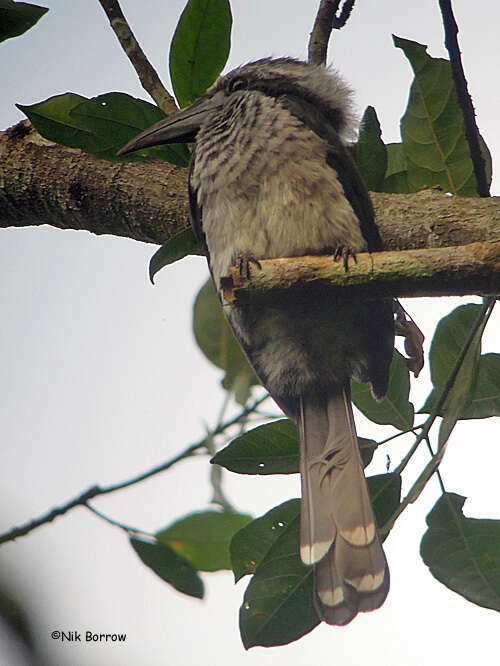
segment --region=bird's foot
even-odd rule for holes
[[[250,279],[250,265],[253,264],[259,269],[262,268],[259,260],[254,257],[250,255],[245,253],[246,254],[238,254],[234,256],[231,263],[238,268],[239,273],[242,278]]]
[[[333,258],[336,263],[342,259],[345,271],[348,272],[349,268],[349,260],[350,256],[357,264],[357,259],[356,254],[353,248],[347,245],[340,245],[335,248],[333,255]]]

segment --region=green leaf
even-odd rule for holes
[[[464,408],[461,418],[463,419],[484,418],[494,416],[500,416],[500,354],[491,353],[480,356],[475,382],[468,400]]]
[[[300,559],[299,551],[300,499],[294,499],[272,509],[263,516],[251,522],[234,536],[231,545],[231,559],[236,582],[248,574],[254,574],[247,588],[240,611],[240,629],[244,646],[248,648],[256,645],[269,646],[286,644],[309,632],[319,623],[313,604],[313,568],[305,566]],[[373,476],[367,479],[378,524],[383,524],[400,503],[401,477],[393,473]]]
[[[403,145],[402,143],[391,143],[386,145],[387,157],[387,168],[384,181],[381,187],[381,191],[391,193],[409,193],[407,165]]]
[[[203,255],[201,251],[191,228],[189,227],[176,234],[167,241],[155,252],[150,261],[149,266],[149,278],[154,285],[154,275],[164,267],[173,263],[189,255]]]
[[[298,436],[295,424],[290,419],[283,419],[256,427],[232,440],[229,445],[219,451],[210,461],[236,473],[265,475],[274,474],[290,474],[299,472],[298,447]],[[364,465],[368,465],[378,444],[370,439],[358,438],[359,444]]]
[[[460,419],[475,419],[486,418],[494,416],[500,416],[500,354],[491,353],[480,356],[477,368],[476,376],[470,393],[461,413]],[[434,388],[419,412],[430,413],[435,407],[437,401],[436,392]],[[441,409],[438,415],[443,416],[443,409]]]
[[[155,535],[159,542],[168,546],[199,570],[212,572],[224,569],[231,569],[229,545],[234,534],[250,522],[253,518],[247,515],[229,512],[207,511],[189,515],[177,521],[168,527],[160,531]]]
[[[240,530],[233,536],[230,546],[232,568],[237,582],[245,575],[254,573],[260,563],[280,536],[282,529],[295,521],[300,513],[300,499],[291,499],[272,509],[262,516],[254,520]]]
[[[140,151],[124,157],[116,157],[116,152],[127,142],[144,129],[165,118],[165,114],[156,106],[122,93],[112,92],[89,99],[73,93],[54,96],[42,102],[27,106],[17,104],[18,108],[25,113],[40,134],[51,141],[73,148],[78,148],[92,155],[111,161],[138,161],[156,159],[162,159],[183,166],[188,166],[190,155],[187,146],[183,144],[174,144],[170,146],[160,146]]]
[[[196,341],[200,349],[213,364],[225,371],[223,385],[226,390],[234,390],[239,387],[242,379],[246,379],[248,387],[259,383],[231,330],[227,323],[211,280],[208,280],[198,293],[194,306],[193,317],[193,330]]]
[[[439,186],[445,190],[461,196],[477,196],[477,185],[465,131],[463,116],[457,99],[449,61],[439,58],[432,58],[426,52],[426,46],[408,40],[393,36],[395,46],[403,50],[411,65],[415,75],[411,88],[407,109],[401,121],[401,131],[407,163],[409,188],[412,193],[426,187]]]
[[[181,16],[173,37],[170,49],[169,64],[172,83],[179,105],[183,107],[198,98],[216,79],[226,63],[229,54],[232,18],[229,0],[189,0]]]
[[[369,385],[352,382],[351,387],[352,400],[358,409],[368,418],[377,424],[390,424],[400,430],[405,431],[413,427],[414,417],[414,411],[413,404],[408,400],[410,383],[408,370],[399,352],[395,351],[390,370],[390,380],[387,395],[382,401],[378,402],[372,397]]]
[[[367,478],[368,485],[378,527],[382,527],[394,512],[400,503],[401,491],[401,475],[394,473],[387,473],[385,474],[374,475]]]
[[[441,496],[427,517],[428,529],[423,536],[420,548],[421,556],[435,578],[455,592],[478,605],[500,611],[500,520],[495,520],[466,518],[463,514],[462,508],[466,498],[453,493],[446,493]]]
[[[386,172],[387,162],[387,152],[386,147],[381,138],[381,131],[379,122],[375,110],[372,106],[368,106],[365,111],[361,122],[361,126],[358,141],[352,148],[352,154],[362,175],[368,189],[374,191],[380,191],[383,184]]]
[[[469,336],[481,309],[481,305],[469,304],[457,308],[439,322],[434,334],[429,354],[429,359],[433,391],[422,408],[420,412],[432,411],[448,380]],[[441,444],[445,441],[455,423],[466,410],[466,406],[470,401],[473,394],[472,389],[475,383],[478,370],[481,347],[480,330],[469,350],[469,354],[441,411],[446,420],[440,431],[439,439]]]
[[[15,2],[12,0],[0,0],[0,42],[21,35],[34,26],[38,21],[48,10],[48,8],[23,2]]]
[[[295,425],[290,419],[282,419],[255,428],[235,438],[229,445],[222,449],[212,458],[211,462],[220,465],[228,470],[242,474],[258,474],[262,475],[275,474],[287,474],[298,473],[298,445],[297,430]]]
[[[299,523],[298,500],[295,500],[296,516],[289,521],[267,522],[267,532],[272,542],[267,551],[258,564],[245,593],[240,612],[240,630],[243,643],[246,649],[257,645],[266,646],[283,645],[299,638],[313,629],[319,622],[313,603],[313,568],[305,566],[299,558]],[[286,509],[293,513],[292,505]],[[270,511],[264,518],[269,517]]]
[[[185,559],[176,553],[173,549],[166,545],[155,541],[147,541],[139,538],[131,537],[130,542],[135,551],[146,566],[153,570],[158,576],[182,593],[202,599],[204,595],[204,588],[203,583],[197,573],[196,569]]]

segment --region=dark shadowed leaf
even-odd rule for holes
[[[464,517],[462,509],[466,498],[453,493],[446,493],[441,496],[427,517],[428,529],[422,538],[420,550],[422,558],[434,577],[451,589],[475,604],[500,611],[500,520],[476,519]]]
[[[184,107],[202,94],[216,79],[222,70],[229,55],[232,18],[229,0],[189,0],[180,18],[171,43],[169,60],[170,74],[175,94],[180,106]]]
[[[374,191],[380,191],[385,177],[387,165],[387,154],[386,147],[381,138],[381,131],[379,122],[374,107],[368,106],[365,111],[361,122],[361,126],[357,143],[352,148],[352,154],[362,175],[368,189]]]
[[[408,400],[410,387],[409,372],[399,352],[395,351],[390,370],[390,381],[387,395],[382,401],[378,402],[372,397],[369,384],[359,384],[353,381],[351,385],[352,400],[356,407],[368,418],[377,424],[390,424],[402,431],[407,430],[413,426],[414,414],[413,404]]]
[[[18,108],[24,112],[42,136],[57,143],[73,148],[78,148],[92,155],[111,161],[136,161],[158,159],[169,161],[181,166],[188,166],[190,157],[189,150],[185,144],[174,144],[170,146],[159,146],[139,151],[123,157],[116,157],[116,152],[127,142],[143,130],[166,117],[158,107],[123,93],[112,92],[89,99],[73,93],[54,96],[42,102],[28,106],[17,104]]]
[[[246,649],[257,645],[266,646],[283,645],[299,638],[313,629],[319,622],[313,603],[313,568],[305,566],[300,559],[298,547],[299,541],[299,516],[297,511],[296,517],[288,522],[279,520],[266,526],[273,542],[257,565],[255,572],[246,590],[240,612],[240,630],[243,643]]]
[[[149,276],[152,283],[154,283],[154,275],[164,267],[173,263],[189,255],[203,255],[201,251],[191,228],[186,228],[181,231],[172,237],[159,248],[152,257],[149,264]]]
[[[222,466],[231,471],[243,474],[289,474],[298,472],[298,443],[296,425],[288,419],[282,419],[255,428],[237,437],[227,446],[221,450],[212,458],[211,462]]]
[[[194,567],[185,559],[176,553],[173,549],[166,545],[155,541],[147,541],[139,538],[131,537],[130,542],[135,551],[144,564],[154,571],[162,579],[170,584],[179,591],[190,596],[199,598],[203,598],[204,592],[204,588],[203,583]]]
[[[432,58],[426,52],[426,46],[394,36],[394,45],[402,49],[410,62],[415,75],[411,88],[407,109],[401,121],[401,131],[407,163],[409,188],[411,192],[437,185],[447,191],[464,196],[477,196],[477,186],[465,131],[463,116],[457,99],[449,61],[439,58]]]
[[[368,477],[367,481],[375,513],[378,527],[382,527],[398,506],[400,502],[401,490],[401,478],[399,474],[393,473],[381,474]]]
[[[208,280],[200,290],[195,301],[193,315],[193,330],[197,344],[206,357],[215,365],[225,371],[223,385],[226,390],[236,390],[244,381],[247,387],[246,396],[244,390],[239,396],[241,402],[245,402],[250,386],[259,383],[255,375],[227,323],[211,280]]]
[[[391,143],[386,145],[387,155],[387,168],[384,182],[381,187],[381,191],[392,193],[408,193],[409,189],[408,184],[408,177],[406,159],[402,143]]]
[[[264,515],[254,520],[244,527],[234,535],[230,545],[231,561],[236,583],[245,575],[254,573],[259,565],[281,534],[281,530],[295,521],[300,514],[300,499],[292,499],[272,509]]]
[[[194,513],[179,520],[155,535],[158,541],[168,546],[192,564],[196,569],[204,571],[216,571],[224,569],[231,569],[229,545],[235,533],[252,521],[252,517],[247,515],[229,512],[207,511],[206,512]]]
[[[282,419],[255,428],[235,438],[229,445],[222,449],[211,459],[212,463],[218,464],[231,471],[243,474],[257,474],[261,475],[276,474],[290,474],[299,472],[298,451],[298,439],[296,425],[288,419]],[[378,445],[373,439],[358,438],[362,457],[365,466],[369,464]]]
[[[473,384],[471,392],[465,405],[462,410],[461,419],[472,419],[487,418],[493,416],[500,416],[500,354],[491,353],[480,356],[475,380]],[[436,404],[436,391],[433,389],[426,401],[420,412],[429,413],[433,410]],[[439,415],[442,416],[444,410],[440,409]]]
[[[500,416],[500,354],[491,353],[480,356],[476,378],[470,395],[461,417],[462,419],[483,418],[494,416]]]
[[[41,17],[49,10],[47,8],[23,2],[15,2],[12,0],[0,0],[0,42],[10,38],[18,36],[24,33],[36,24]]]
[[[432,411],[452,371],[477,320],[481,306],[474,304],[468,304],[457,308],[439,322],[434,334],[429,354],[431,377],[434,386],[433,391],[420,412]],[[456,421],[461,418],[473,395],[473,387],[476,383],[481,349],[480,334],[479,330],[469,350],[468,354],[451,391],[441,411],[444,418],[440,431],[440,444],[444,443]]]

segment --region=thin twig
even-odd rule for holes
[[[458,27],[454,17],[451,0],[439,0],[445,35],[445,45],[449,54],[452,73],[459,104],[462,110],[465,126],[465,133],[468,143],[478,189],[479,197],[490,197],[489,185],[487,181],[485,160],[481,151],[479,130],[476,122],[474,108],[465,76],[457,37],[458,33]]]
[[[162,110],[168,115],[178,109],[173,98],[168,92],[137,41],[121,9],[118,0],[98,0],[109,20],[110,24],[127,56],[132,64],[138,76],[143,87]]]
[[[206,438],[191,445],[169,460],[141,474],[123,482],[105,487],[93,486],[65,504],[54,508],[40,517],[22,526],[14,528],[0,536],[0,544],[14,540],[19,537],[25,535],[44,524],[51,522],[57,517],[66,513],[77,506],[86,506],[89,501],[96,497],[114,492],[136,484],[168,469],[180,461],[195,455],[197,451],[206,447]],[[215,429],[211,436],[219,434],[228,428],[238,423],[269,397],[267,394],[255,400],[251,405],[242,409],[240,413]]]
[[[233,512],[234,508],[224,493],[222,484],[223,468],[219,465],[210,465],[210,480],[213,492],[211,503],[217,504],[225,511]],[[216,424],[215,430],[221,425],[227,408],[229,404],[231,396],[231,392],[226,392],[224,399]],[[211,432],[206,437],[207,449],[212,457],[216,452],[215,437]]]
[[[442,493],[445,494],[446,492],[444,484],[441,473],[439,469],[436,469],[436,474]],[[432,447],[429,437],[426,437],[425,439],[429,453],[431,453],[430,454],[432,458],[435,454]]]
[[[128,534],[139,534],[147,536],[155,539],[155,535],[149,532],[127,525],[116,520],[111,518],[105,514],[98,510],[87,502],[84,506],[104,521],[119,528],[124,531]]]

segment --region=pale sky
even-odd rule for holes
[[[91,485],[117,483],[164,461],[203,436],[206,424],[214,424],[224,396],[220,386],[221,374],[197,351],[191,331],[192,303],[208,272],[202,258],[189,258],[159,273],[154,287],[148,282],[147,264],[156,247],[124,239],[43,227],[0,230],[0,348],[3,382],[0,397],[2,444],[0,532],[23,523],[76,496]],[[238,631],[238,610],[247,581],[234,586],[231,572],[204,575],[207,595],[203,602],[179,594],[141,564],[122,532],[81,508],[0,549],[0,581],[26,603],[39,649],[50,666],[119,666],[189,664],[310,665],[327,661],[338,666],[413,666],[491,662],[497,651],[498,615],[473,605],[435,581],[418,555],[426,516],[440,493],[434,478],[417,504],[406,509],[385,544],[391,572],[391,590],[384,606],[340,629],[322,625],[298,642],[280,648],[243,650]],[[13,103],[30,104],[69,90],[89,97],[118,89],[148,100],[96,0],[48,0],[50,11],[28,34],[0,44],[3,92],[0,107],[0,128],[6,128],[23,117]],[[401,50],[393,48],[391,33],[428,44],[432,56],[445,56],[437,1],[387,2],[358,2],[348,26],[334,37],[328,57],[355,89],[358,108],[375,105],[386,142],[399,140],[399,120],[405,108],[412,74]],[[187,461],[143,484],[94,501],[95,506],[113,518],[153,532],[191,511],[207,509],[210,493],[206,458]],[[304,57],[318,0],[233,0],[233,45],[227,68],[267,55]],[[497,472],[500,465],[498,419],[460,423],[453,433],[442,468],[446,489],[469,497],[464,508],[467,516],[500,519]],[[455,1],[463,57],[481,131],[494,157],[500,153],[496,80],[500,63],[497,34],[500,23],[500,5],[494,0],[472,3]],[[122,8],[144,49],[166,82],[168,45],[185,1],[122,0]],[[225,490],[240,510],[259,516],[276,504],[299,495],[299,477],[248,477],[226,473]],[[455,306],[477,298],[408,300],[405,305],[425,332],[427,351],[437,321]],[[49,637],[53,630],[127,633],[125,644],[59,643]],[[0,624],[0,663],[4,666],[28,664]],[[386,451],[397,464],[410,439],[379,453],[368,473],[384,472]],[[500,315],[496,312],[487,330],[483,351],[499,351]],[[430,390],[427,369],[413,386],[412,397],[418,409]],[[374,426],[358,416],[359,435],[383,438],[394,431]],[[414,474],[427,459],[424,450],[412,468]],[[498,178],[492,192],[499,194]]]

